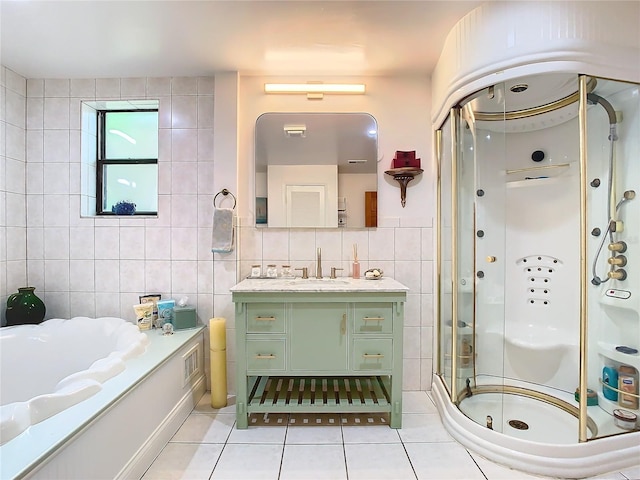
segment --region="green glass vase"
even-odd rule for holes
[[[6,316],[7,326],[26,324],[38,324],[43,321],[46,311],[46,307],[40,298],[36,296],[34,287],[23,287],[18,289],[18,293],[11,294],[7,300]]]

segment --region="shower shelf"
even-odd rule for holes
[[[557,177],[570,170],[572,163],[563,163],[565,164],[536,166],[532,167],[517,169],[506,170],[507,180],[507,184],[510,188],[517,187],[525,187],[538,186],[554,182]]]
[[[603,342],[599,341],[597,345],[598,345],[598,350],[600,355],[604,357],[615,361],[623,364],[630,365],[634,367],[638,370],[640,370],[640,354],[627,354],[620,352],[616,350],[616,345]]]

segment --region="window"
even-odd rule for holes
[[[135,205],[135,215],[156,215],[158,206],[158,109],[137,109],[133,110],[97,110],[96,212],[99,215],[115,215],[115,206],[121,202]]]

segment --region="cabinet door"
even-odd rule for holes
[[[347,338],[347,303],[309,303],[307,304],[293,304],[290,322],[290,362],[291,370],[300,371],[332,372],[337,373],[347,371],[348,367],[347,347],[348,343]]]

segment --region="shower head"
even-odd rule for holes
[[[592,93],[587,93],[587,102],[592,105],[600,104],[606,111],[609,118],[609,124],[612,125],[617,124],[617,117],[614,109],[608,101],[602,97],[596,94]]]

